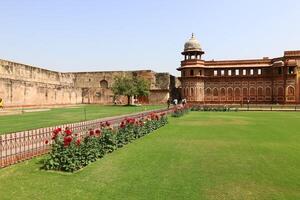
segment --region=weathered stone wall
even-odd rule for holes
[[[0,60],[0,98],[3,98],[5,106],[29,106],[46,105],[69,104],[87,103],[100,104],[113,104],[113,94],[111,90],[115,76],[138,76],[148,80],[151,84],[150,94],[148,98],[142,98],[139,103],[165,103],[169,97],[169,93],[174,89],[176,81],[174,77],[167,73],[156,73],[150,70],[130,71],[114,71],[92,72],[62,73],[31,66],[8,61],[4,60]],[[124,104],[128,102],[126,97],[119,97],[117,101]]]
[[[60,73],[39,68],[26,65],[3,60],[0,60],[0,96],[4,101],[5,106],[20,106],[43,105],[71,104],[82,103],[82,89],[74,86],[74,75],[67,73]]]
[[[138,71],[124,71],[90,72],[74,73],[75,79],[75,87],[82,87],[83,92],[82,95],[84,103],[91,103],[108,104],[113,103],[113,94],[110,88],[112,87],[115,77],[120,76],[136,76],[144,78],[150,82],[150,94],[148,98],[140,98],[140,103],[148,103],[153,104],[162,103],[166,102],[170,92],[175,86],[171,81],[171,76],[167,73],[156,73],[150,70],[142,70]],[[126,97],[119,97],[118,101],[124,103],[128,102]]]

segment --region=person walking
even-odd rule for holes
[[[185,107],[186,103],[186,99],[183,99],[182,102],[183,107]]]

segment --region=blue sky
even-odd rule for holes
[[[283,51],[300,49],[300,0],[206,0],[151,0],[147,1],[129,0],[99,1],[93,0],[42,0],[0,0],[0,58],[33,65],[64,72],[75,71],[128,70],[143,69],[150,69],[161,72],[169,72],[176,75],[176,69],[180,63],[184,43],[194,32],[205,52],[204,59],[238,59],[270,57],[278,57],[283,55]]]

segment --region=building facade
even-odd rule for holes
[[[186,98],[188,102],[198,104],[244,104],[248,103],[263,104],[296,104],[300,103],[300,51],[285,51],[283,57],[271,58],[266,57],[261,59],[239,60],[206,61],[201,58],[204,52],[193,34],[191,38],[186,42],[182,54],[185,58],[181,61],[181,65],[178,69],[181,73],[181,94],[182,98]]]

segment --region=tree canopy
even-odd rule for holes
[[[148,96],[150,92],[150,83],[145,79],[138,77],[119,76],[117,77],[116,77],[114,82],[112,86],[112,90],[115,96],[122,95],[127,96],[128,98],[128,104],[130,104],[130,98],[133,96],[141,97],[142,96]]]

